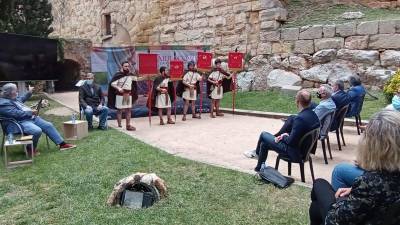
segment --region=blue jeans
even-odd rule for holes
[[[91,127],[93,126],[93,115],[99,116],[99,127],[105,127],[108,115],[108,111],[109,111],[108,107],[104,106],[99,110],[94,106],[92,106],[92,109],[86,108],[84,111],[86,118],[86,119],[88,122],[88,126]]]
[[[275,136],[267,132],[262,132],[259,138],[256,149],[256,153],[258,156],[258,161],[257,165],[255,169],[257,171],[259,171],[261,167],[261,164],[265,162],[267,158],[269,150],[273,150],[279,154],[282,154],[287,156],[287,145],[285,144],[281,141],[277,143],[275,141]]]
[[[352,164],[345,163],[341,163],[337,165],[336,165],[332,173],[332,180],[331,182],[334,190],[336,191],[340,188],[347,188],[351,187],[354,182],[355,178],[356,178],[362,175],[365,171],[357,166]]]
[[[52,123],[45,120],[39,117],[35,117],[35,118],[31,120],[27,120],[20,122],[20,124],[25,134],[28,134],[33,136],[33,142],[34,148],[36,148],[40,137],[43,131],[55,144],[57,144],[58,145],[65,141],[63,139],[56,129]]]

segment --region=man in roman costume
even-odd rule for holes
[[[182,81],[179,86],[178,84],[177,91],[177,95],[183,98],[185,103],[184,104],[183,114],[182,121],[186,121],[186,117],[187,111],[189,107],[189,104],[191,104],[192,118],[195,118],[200,119],[200,116],[196,114],[195,107],[195,103],[197,99],[197,96],[198,92],[201,93],[199,81],[200,81],[204,78],[195,70],[195,63],[192,61],[188,63],[188,70],[183,77]]]
[[[168,77],[168,72],[167,68],[163,66],[163,67],[160,68],[160,76],[157,77],[154,81],[153,86],[151,104],[152,102],[152,107],[154,107],[158,109],[158,114],[160,118],[160,125],[164,125],[165,124],[163,118],[163,110],[166,109],[167,111],[167,124],[175,124],[171,117],[171,109],[172,103],[175,99],[174,88],[173,83],[169,76]]]
[[[216,58],[215,63],[215,68],[214,68],[212,73],[209,75],[208,79],[207,92],[210,99],[211,97],[212,103],[210,109],[210,118],[214,118],[217,116],[223,116],[224,114],[220,112],[220,101],[223,97],[223,93],[231,91],[231,87],[232,79],[231,81],[232,74],[230,74],[221,68],[221,60]],[[216,116],[214,115],[214,108],[216,112]]]
[[[137,129],[130,124],[131,115],[131,111],[132,107],[138,98],[137,87],[137,81],[140,81],[146,78],[139,78],[136,73],[131,72],[131,66],[129,62],[126,61],[121,64],[122,69],[114,75],[109,85],[108,94],[108,107],[110,108],[117,109],[117,117],[118,127],[122,127],[122,113],[125,112],[126,122],[126,129],[129,131],[134,131]]]

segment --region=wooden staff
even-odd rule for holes
[[[174,114],[175,120],[176,122],[176,117],[177,113],[176,106],[177,103],[175,102],[177,101],[176,94],[176,81],[173,81],[174,91]]]
[[[148,91],[149,107],[149,111],[148,115],[149,121],[149,126],[151,126],[151,122],[152,110],[152,90],[150,76],[148,76]]]
[[[203,85],[204,73],[202,73],[202,77],[200,81],[200,91],[199,89],[200,97],[200,109],[199,116],[201,119],[203,104]]]
[[[232,83],[233,87],[232,90],[233,88],[232,93],[233,91],[232,96],[232,113],[234,116],[235,112],[235,105],[236,89],[236,74],[233,74],[232,77]]]

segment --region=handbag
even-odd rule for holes
[[[285,188],[289,187],[293,182],[294,184],[294,179],[290,177],[283,176],[280,172],[269,166],[266,167],[260,170],[259,175],[259,176],[263,182],[272,184],[279,188]]]

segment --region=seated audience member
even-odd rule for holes
[[[334,100],[337,109],[340,109],[350,103],[350,100],[348,95],[344,90],[344,81],[340,80],[337,80],[332,86],[333,92],[332,97],[331,95],[333,102]]]
[[[55,144],[57,144],[61,151],[73,148],[77,147],[71,144],[65,143],[63,139],[56,129],[53,124],[37,116],[37,111],[33,110],[29,107],[23,104],[23,103],[32,96],[32,89],[29,90],[24,96],[18,97],[17,88],[16,84],[10,83],[6,83],[2,88],[0,99],[0,117],[15,119],[21,126],[23,130],[24,134],[33,135],[33,139],[34,155],[37,151],[36,148],[40,137],[43,131]],[[3,126],[7,134],[8,133],[20,133],[20,131],[15,124],[10,122],[4,121]]]
[[[336,191],[340,188],[348,188],[352,186],[356,178],[364,174],[365,170],[361,169],[357,164],[357,163],[353,164],[347,163],[340,163],[335,166],[333,171],[332,174],[331,183],[334,190],[335,191]]]
[[[360,78],[357,76],[351,76],[350,75],[349,80],[351,87],[347,92],[349,97],[350,103],[349,108],[347,112],[346,117],[352,117],[356,115],[357,115],[359,108],[362,104],[361,100],[362,101],[361,97],[365,95],[366,93],[365,89],[361,83]]]
[[[79,87],[79,105],[83,108],[86,119],[88,121],[88,125],[89,129],[93,129],[93,115],[99,116],[99,124],[98,129],[105,130],[106,126],[107,118],[109,109],[104,105],[104,97],[100,86],[94,83],[94,73],[88,73],[86,77],[85,84]]]
[[[321,100],[319,104],[317,105],[312,102],[308,108],[312,109],[316,114],[320,121],[321,120],[322,120],[324,116],[325,115],[330,112],[335,111],[336,107],[335,103],[331,100],[332,88],[328,85],[321,85],[317,93],[318,98],[322,99]],[[286,133],[292,129],[293,124],[294,120],[296,117],[296,115],[291,115],[286,119],[284,124],[278,133],[275,134],[275,136],[279,136],[284,133]],[[250,158],[256,157],[256,155],[255,155],[250,152],[246,152],[245,155]]]
[[[322,179],[317,179],[314,183],[311,195],[312,202],[309,210],[311,225],[324,224],[328,225],[373,224],[384,224],[383,221],[387,219],[385,214],[394,203],[400,201],[400,143],[398,138],[400,135],[400,113],[392,110],[384,110],[377,113],[370,119],[363,136],[359,140],[357,160],[358,166],[366,171],[361,176],[357,177],[350,188],[339,188],[336,193],[330,184],[326,181]],[[372,221],[376,223],[367,223]]]
[[[395,94],[392,99],[392,104],[389,105],[385,108],[387,109],[400,111],[400,87]]]
[[[315,107],[313,111],[315,112],[319,119],[321,121],[324,116],[328,113],[336,110],[336,105],[332,98],[331,98],[333,91],[331,87],[328,85],[325,84],[321,85],[317,93],[317,97],[321,99],[320,103]]]
[[[251,151],[244,153],[248,157],[258,157],[258,162],[255,171],[260,171],[261,165],[266,161],[268,154],[268,150],[273,150],[279,154],[283,154],[289,157],[293,160],[301,160],[302,155],[298,148],[298,145],[303,135],[312,130],[319,127],[320,123],[318,117],[314,111],[310,108],[311,102],[311,95],[307,90],[302,90],[297,93],[296,98],[296,104],[300,112],[297,116],[293,116],[293,120],[292,125],[285,130],[281,129],[282,133],[278,135],[273,135],[267,132],[262,132],[259,138],[257,145],[256,150]]]

